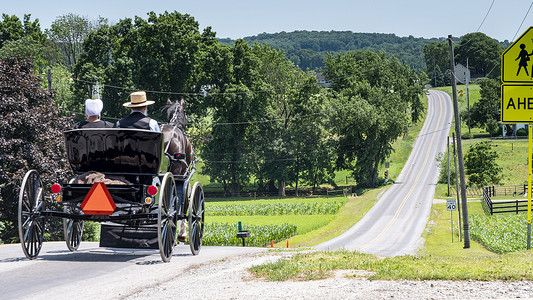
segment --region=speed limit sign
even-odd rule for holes
[[[450,211],[455,211],[457,208],[456,204],[456,200],[454,199],[448,199],[446,200],[447,202],[447,210]]]

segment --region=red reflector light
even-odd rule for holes
[[[157,194],[158,190],[156,186],[152,185],[148,187],[147,191],[149,195],[153,196]]]
[[[51,188],[52,193],[56,194],[61,192],[61,187],[60,185],[56,183],[57,184],[53,184]]]

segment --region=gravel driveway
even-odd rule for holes
[[[246,269],[252,266],[278,259],[291,253],[272,252],[267,254],[257,254],[222,260],[214,263],[195,266],[159,285],[126,296],[120,299],[174,299],[182,297],[193,299],[517,299],[533,299],[533,282],[525,281],[506,282],[502,281],[481,282],[477,281],[393,281],[367,280],[368,272],[354,271],[338,271],[335,277],[329,279],[312,281],[301,281],[267,282],[261,279],[254,278]]]

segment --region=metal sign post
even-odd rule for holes
[[[533,48],[533,27],[530,27],[502,53],[501,74],[501,79],[502,83],[501,90],[501,119],[502,123],[529,123],[528,127],[529,131],[528,136],[529,141],[528,154],[528,197],[527,220],[527,249],[531,250],[531,210],[532,172],[533,164],[532,160],[533,154],[532,146],[533,116],[533,97],[531,97],[533,90],[533,69],[530,75],[527,68],[531,54],[529,54]]]
[[[527,250],[531,249],[531,175],[533,164],[532,159],[533,153],[532,149],[533,143],[531,138],[533,135],[532,130],[533,132],[533,125],[529,122],[529,135],[528,133],[529,139],[528,162],[527,188]]]
[[[453,210],[454,212],[457,208],[457,205],[455,199],[447,199],[447,210],[450,211],[451,217],[451,222],[452,240],[452,244],[453,242]]]

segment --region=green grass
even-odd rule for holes
[[[275,262],[252,267],[250,271],[255,275],[272,281],[283,280],[313,280],[326,278],[331,276],[334,270],[365,270],[370,272],[369,279],[396,280],[533,280],[533,255],[531,251],[521,251],[505,254],[497,254],[487,250],[480,244],[472,240],[470,248],[464,250],[463,243],[458,241],[457,236],[451,242],[452,234],[450,220],[450,212],[446,210],[445,203],[433,204],[429,225],[423,237],[425,241],[424,247],[417,256],[402,256],[391,258],[386,258],[373,255],[344,250],[324,252],[320,251],[297,253],[293,257]],[[475,215],[483,214],[480,201],[469,202],[469,212]],[[457,211],[453,217],[457,220]]]
[[[500,185],[512,186],[513,185],[522,185],[526,183],[528,174],[527,168],[528,143],[527,139],[508,139],[504,140],[494,139],[471,139],[462,141],[463,149],[463,153],[466,155],[468,148],[472,145],[484,141],[488,141],[491,145],[492,149],[496,151],[499,155],[497,163],[502,169],[502,176]],[[447,184],[438,184],[436,190],[435,197],[446,197],[447,191]],[[453,160],[453,155],[450,158],[450,167],[454,169]],[[510,197],[506,197],[506,199],[512,199],[512,194]],[[455,186],[455,185],[452,181],[452,185]]]
[[[483,244],[487,249],[497,253],[507,253],[526,250],[527,236],[523,233],[527,232],[527,217],[525,213],[519,214],[497,214],[492,216],[480,215],[471,215],[470,219],[471,235],[473,239]]]
[[[293,215],[289,216],[206,216],[206,224],[216,223],[238,224],[239,221],[246,225],[279,225],[286,224],[295,225],[297,228],[295,234],[302,235],[327,225],[335,218],[331,215]]]
[[[268,246],[272,241],[277,242],[288,238],[295,234],[297,227],[296,225],[283,223],[285,224],[255,225],[246,224],[242,225],[242,230],[248,231],[249,235],[246,239],[245,243],[249,246]],[[204,229],[204,232],[202,244],[208,246],[216,245],[219,246],[235,246],[242,245],[242,239],[237,238],[236,234],[238,231],[238,224],[218,223],[207,223]]]
[[[236,216],[269,215],[312,215],[335,214],[346,203],[348,199],[341,197],[336,197],[329,199],[318,198],[314,201],[309,201],[293,198],[291,202],[285,201],[273,201],[269,200],[266,202],[260,200],[252,201],[241,201],[237,203],[233,202],[218,202],[206,205],[206,214],[212,216],[231,215]]]

